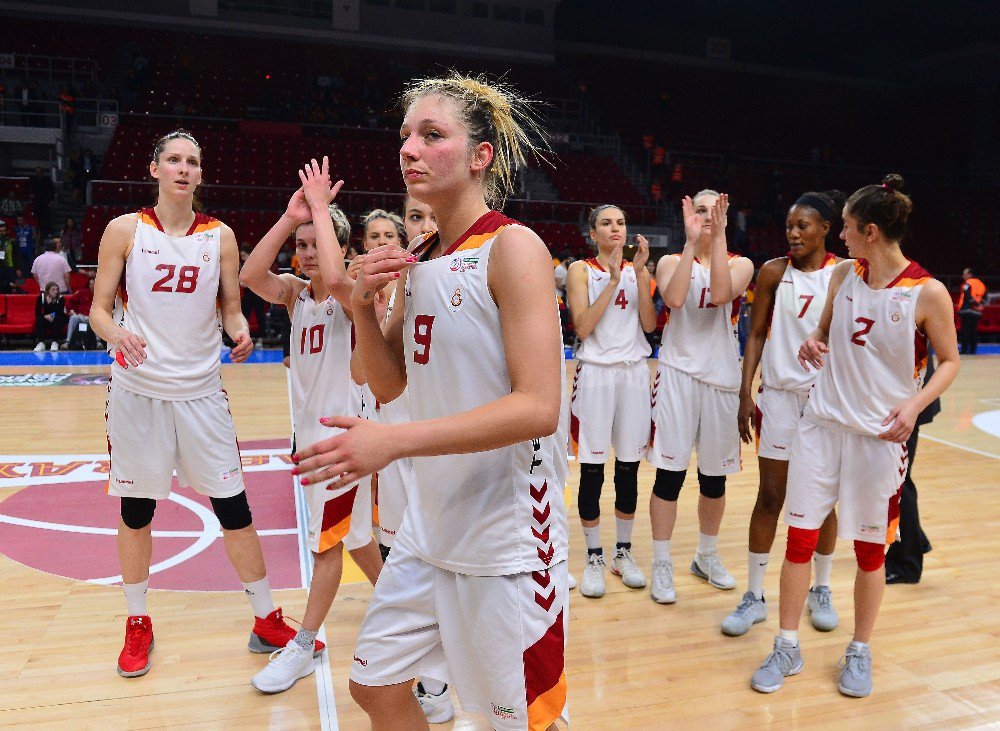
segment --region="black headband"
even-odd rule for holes
[[[831,204],[833,202],[824,196],[813,193],[805,193],[796,200],[794,205],[806,205],[816,210],[826,222],[833,222],[837,220],[838,215]]]

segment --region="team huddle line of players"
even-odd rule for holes
[[[407,191],[404,217],[377,209],[364,218],[366,253],[344,266],[350,224],[334,202],[343,181],[333,182],[326,157],[299,169],[301,187],[240,269],[235,236],[224,223],[195,210],[203,153],[194,136],[177,130],[156,142],[149,169],[159,189],[155,206],[111,220],[102,239],[91,323],[115,355],[106,411],[111,467],[108,492],[121,500],[118,547],[128,614],[118,673],[131,678],[150,671],[154,636],[146,605],[155,502],[169,496],[172,474],[209,498],[255,617],[248,649],[273,655],[251,682],[260,692],[282,692],[313,671],[324,644],[315,639],[337,592],[346,548],[375,587],[352,657],[350,693],[378,729],[415,729],[452,718],[451,682],[465,710],[485,715],[496,729],[549,729],[568,719],[564,658],[568,587],[565,488],[569,441],[582,464],[578,506],[589,556],[580,591],[593,598],[605,593],[599,502],[608,450],[615,447],[616,547],[611,570],[633,589],[647,582],[630,554],[639,461],[645,456],[657,469],[650,509],[653,532],[652,599],[676,602],[670,546],[681,486],[693,451],[698,454],[700,540],[690,571],[721,589],[736,585],[715,550],[725,504],[725,478],[740,469],[740,437],[750,439],[751,387],[761,359],[763,384],[756,405],[762,484],[750,531],[750,588],[722,631],[740,635],[767,616],[761,584],[787,482],[788,545],[782,575],[780,635],[751,686],[769,693],[802,667],[796,629],[807,594],[814,618],[830,615],[829,561],[838,528],[831,509],[839,501],[839,537],[853,539],[858,560],[856,626],[839,689],[852,696],[871,692],[869,640],[881,596],[883,550],[906,457],[902,447],[922,406],[944,390],[957,373],[957,352],[947,291],[898,249],[911,205],[895,176],[858,191],[842,206],[827,194],[807,193],[789,211],[790,257],[766,263],[761,272],[742,377],[732,317],[754,271],[749,260],[728,254],[724,232],[728,198],[709,190],[683,201],[687,242],[682,253],[661,258],[655,280],[670,311],[651,393],[644,332],[655,327],[647,243],[640,235],[634,265],[621,260],[628,227],[620,207],[599,205],[589,220],[598,255],[569,269],[566,298],[581,343],[569,402],[550,254],[532,230],[498,213],[539,132],[531,105],[508,86],[453,73],[412,82],[404,96],[399,165]],[[243,482],[233,423],[221,381],[219,321],[234,344],[231,360],[244,362],[254,347],[239,302],[240,281],[268,301],[288,307],[292,323],[290,361],[296,468],[309,502],[308,543],[316,562],[302,625],[295,631],[275,607]],[[292,235],[304,278],[270,271],[281,246]],[[824,251],[823,239],[840,218],[851,260],[839,262]],[[928,339],[941,359],[937,373],[919,389]],[[818,549],[818,577],[810,591],[810,559]],[[371,536],[374,491],[379,542]],[[377,543],[393,547],[384,563]]]

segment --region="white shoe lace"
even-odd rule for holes
[[[629,571],[639,571],[638,566],[631,555],[629,550],[625,548],[617,549],[615,557],[618,563],[622,574],[624,574]]]
[[[827,587],[816,587],[812,592],[818,609],[822,611],[832,611],[831,592]]]
[[[670,561],[663,560],[653,562],[653,577],[655,582],[663,586],[667,586],[672,584],[673,572],[673,568]]]
[[[868,673],[871,660],[871,658],[868,654],[848,648],[844,656],[838,662],[838,668],[843,670],[848,674],[858,677],[866,677]]]
[[[297,658],[297,654],[301,652],[304,653],[308,651],[303,648],[290,645],[274,651],[269,656],[269,668],[274,668],[275,670],[284,666],[293,664]]]
[[[708,555],[702,555],[701,558],[703,563],[707,564],[708,570],[707,573],[710,579],[721,579],[726,578],[728,574],[717,553],[713,553]]]
[[[604,575],[605,565],[603,555],[597,553],[588,555],[588,564],[585,570],[585,581],[589,582],[596,581]]]
[[[748,592],[743,599],[734,612],[734,615],[741,616],[749,612],[758,601],[759,601],[756,596]]]

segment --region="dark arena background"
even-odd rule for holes
[[[35,308],[41,286],[20,257],[40,254],[49,238],[67,256],[73,293],[87,286],[108,221],[153,203],[150,154],[157,139],[177,127],[190,131],[203,148],[203,208],[233,228],[242,252],[248,253],[284,211],[303,162],[327,154],[360,253],[363,214],[375,207],[400,212],[404,190],[399,167],[400,96],[407,81],[453,69],[504,80],[537,102],[552,152],[524,170],[503,212],[533,228],[561,263],[594,255],[586,218],[596,204],[615,203],[627,214],[629,230],[650,240],[652,260],[681,250],[685,235],[679,200],[706,187],[729,194],[728,248],[760,264],[786,253],[785,212],[804,191],[854,190],[899,172],[915,207],[902,250],[944,283],[958,302],[966,268],[987,287],[976,338],[938,418],[921,430],[921,518],[933,543],[921,584],[887,588],[874,646],[876,694],[859,701],[838,696],[832,668],[849,633],[853,554],[842,540],[832,583],[841,613],[841,629],[823,636],[809,629],[809,663],[801,678],[775,697],[756,694],[746,685],[777,627],[778,568],[768,574],[769,627],[735,639],[720,635],[718,624],[736,601],[678,571],[678,605],[662,606],[616,583],[601,602],[572,595],[566,664],[573,727],[590,729],[875,728],[997,728],[1000,722],[1000,593],[991,567],[1000,548],[1000,504],[996,489],[1000,447],[1000,3],[990,1],[801,3],[788,0],[603,2],[584,0],[169,0],[142,2],[0,1],[0,303],[0,435],[0,726],[54,728],[367,728],[368,720],[347,692],[350,653],[372,589],[350,560],[323,634],[329,647],[315,674],[281,696],[265,697],[248,684],[265,661],[244,651],[247,611],[207,500],[181,489],[157,512],[150,603],[158,618],[157,667],[151,675],[126,682],[112,670],[125,612],[115,551],[118,503],[103,494],[109,468],[103,414],[111,360],[90,331],[60,332],[54,346],[41,337]],[[301,488],[289,473],[289,405],[282,347],[290,327],[285,309],[246,304],[256,348],[248,366],[222,366],[275,597],[289,616],[302,616],[310,573]],[[758,480],[754,447],[743,445],[743,472],[734,476],[719,544],[740,586],[746,582],[746,530]],[[652,560],[647,502],[655,470],[643,461],[634,552],[642,567]],[[582,574],[585,551],[575,517],[579,466],[573,461],[566,488],[572,573]],[[697,543],[694,490],[689,479],[673,544],[686,551]],[[486,730],[489,722],[460,710],[445,728]],[[275,268],[298,273],[290,239]],[[574,333],[563,317],[570,379]],[[668,313],[659,298],[655,349]],[[601,506],[609,517],[613,506],[609,479]]]

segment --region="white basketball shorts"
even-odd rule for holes
[[[792,439],[798,427],[808,399],[808,393],[799,393],[788,390],[767,388],[763,385],[759,388],[756,403],[754,425],[756,436],[757,455],[760,457],[788,462]]]
[[[399,684],[426,675],[455,685],[464,710],[484,715],[497,730],[545,729],[562,715],[566,699],[566,677],[564,669],[564,639],[568,614],[567,563],[562,561],[546,571],[494,577],[469,576],[440,569],[417,558],[401,543],[396,543],[380,576],[359,633],[350,678],[365,687]]]
[[[600,365],[578,361],[572,387],[570,428],[571,444],[580,463],[604,464],[610,455],[609,449],[613,445],[616,459],[625,462],[638,462],[645,456],[649,438],[650,422],[649,367],[646,360],[627,365]]]

